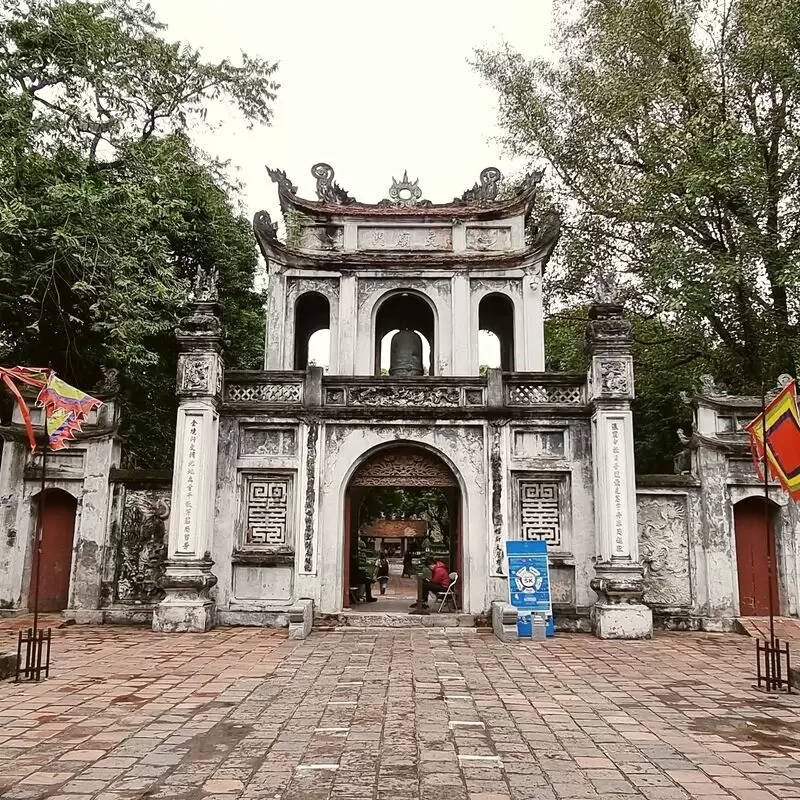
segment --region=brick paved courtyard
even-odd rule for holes
[[[797,697],[767,697],[752,690],[752,638],[663,633],[650,643],[608,643],[585,636],[562,636],[542,644],[503,645],[491,635],[458,633],[448,636],[435,629],[315,633],[306,642],[289,642],[284,632],[259,629],[218,629],[204,635],[158,635],[142,629],[73,627],[55,630],[53,678],[39,686],[0,682],[0,798],[53,798],[108,800],[214,798],[438,800],[541,800],[595,798],[786,800],[800,797],[800,708]]]

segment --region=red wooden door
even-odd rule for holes
[[[771,585],[774,614],[780,613],[777,585],[777,562],[775,556],[774,537],[771,519],[768,533],[766,529],[764,510],[764,501],[760,498],[751,498],[738,503],[734,508],[734,518],[737,558],[740,616],[764,616],[769,614],[769,594]],[[768,561],[771,555],[772,562],[771,579]]]
[[[76,500],[69,494],[60,490],[46,490],[44,494],[43,510],[42,549],[40,564],[39,584],[40,588],[38,606],[39,611],[61,611],[67,607],[71,574],[73,542],[76,510]],[[36,588],[36,551],[31,566],[31,579],[28,606],[29,610],[33,610]],[[41,494],[39,501],[41,508],[42,500]]]

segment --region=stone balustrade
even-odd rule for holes
[[[391,408],[426,409],[478,409],[486,407],[584,409],[587,404],[585,375],[578,373],[503,373],[499,370],[490,370],[488,376],[398,378],[362,376],[325,376],[320,368],[312,367],[306,372],[248,371],[228,371],[225,375],[224,404],[232,410],[269,406],[282,406],[360,409]]]

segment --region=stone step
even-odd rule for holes
[[[436,628],[459,629],[465,631],[476,631],[476,620],[475,615],[462,613],[458,614],[441,614],[417,615],[399,612],[343,612],[339,614],[319,614],[315,616],[313,628],[317,630],[337,630],[375,628]]]

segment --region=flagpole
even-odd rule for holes
[[[43,531],[45,496],[46,467],[48,446],[47,439],[47,432],[45,427],[42,449],[42,458],[38,518],[36,529],[35,568],[35,589],[33,601],[33,611],[34,615],[33,626],[34,641],[37,634],[39,606],[41,563]]]
[[[762,468],[763,474],[764,504],[764,521],[767,550],[768,584],[768,601],[770,636],[770,647],[775,648],[774,622],[773,585],[773,552],[770,521],[769,496],[768,449],[766,417],[766,393],[765,384],[762,382],[762,426],[763,460]]]

